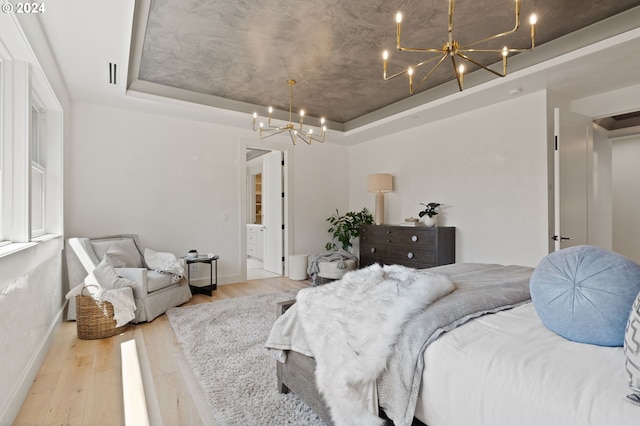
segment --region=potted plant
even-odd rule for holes
[[[419,203],[425,207],[425,209],[419,212],[419,217],[427,216],[425,219],[425,224],[428,226],[437,226],[437,216],[439,213],[439,207],[443,204],[439,203],[431,202],[427,204]]]
[[[359,212],[348,212],[344,215],[340,215],[337,209],[335,214],[326,219],[331,225],[327,231],[332,235],[332,241],[325,245],[326,250],[337,250],[338,246],[333,240],[337,240],[343,250],[348,251],[353,245],[352,241],[359,236],[359,228],[361,224],[369,224],[373,223],[373,216],[365,207]]]

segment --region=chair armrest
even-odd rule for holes
[[[277,310],[276,315],[278,317],[284,314],[296,301],[294,298],[290,300],[279,302],[277,302],[276,307]]]
[[[142,299],[146,297],[148,292],[147,269],[143,268],[115,268],[116,272],[120,277],[128,279],[134,283],[133,290],[135,300],[136,299]]]

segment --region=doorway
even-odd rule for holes
[[[283,231],[284,225],[283,170],[282,151],[258,149],[246,147],[246,166],[247,182],[246,194],[247,230],[246,237],[247,254],[246,265],[247,280],[276,277],[283,275]]]
[[[626,129],[623,137],[616,136],[610,128],[602,127],[603,119],[596,120],[573,113],[556,109],[554,113],[555,134],[554,147],[554,177],[555,236],[559,237],[555,244],[555,250],[575,245],[589,244],[619,253],[637,262],[640,260],[640,246],[637,242],[639,233],[635,212],[640,211],[640,203],[635,202],[635,197],[628,195],[637,192],[637,160],[640,156],[640,126],[633,125]],[[625,221],[623,216],[630,213],[629,219]],[[624,204],[629,200],[632,204]]]

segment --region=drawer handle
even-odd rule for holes
[[[386,233],[389,234],[392,232],[388,230],[387,229]]]
[[[389,239],[386,240],[388,241],[386,242],[391,243],[391,240]]]
[[[413,242],[417,242],[418,240],[418,236],[414,235],[411,237],[411,239]]]
[[[367,240],[367,237],[365,236],[361,238],[364,240]]]
[[[407,256],[409,259],[413,259],[414,258],[414,254],[412,252],[408,252],[407,255]]]
[[[376,248],[372,247],[370,250],[371,253],[375,253],[376,252]]]

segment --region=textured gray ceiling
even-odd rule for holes
[[[392,51],[389,73],[428,57],[422,54],[395,51],[395,12],[403,11],[403,45],[440,48],[447,38],[447,2],[443,0],[420,1],[370,0],[351,1],[327,0],[151,0],[138,78],[149,82],[259,105],[271,105],[282,110],[289,110],[288,78],[299,82],[294,88],[294,110],[304,108],[309,116],[324,116],[333,121],[343,123],[408,97],[408,82],[405,76],[389,81],[383,81],[381,53],[385,49]],[[638,5],[639,0],[522,0],[521,16],[522,24],[519,32],[489,47],[498,48],[505,44],[511,47],[527,47],[529,34],[528,16],[534,11],[538,16],[536,44],[542,44]],[[511,29],[514,22],[514,0],[457,0],[455,9],[454,36],[463,44]],[[420,89],[425,90],[451,80],[453,75],[450,63],[446,62]],[[499,56],[473,55],[485,64],[501,60]]]

